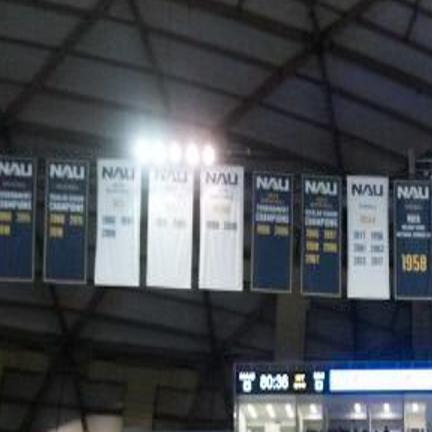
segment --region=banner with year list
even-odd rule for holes
[[[432,255],[431,226],[431,181],[419,180],[403,180],[394,182],[394,286],[395,298],[400,299],[414,300],[421,299],[428,300],[432,299],[432,275],[430,265],[430,259]]]
[[[200,253],[199,268],[199,287],[204,289],[241,291],[243,287],[243,217],[244,171],[242,167],[219,166],[201,170],[200,183]]]
[[[99,285],[120,286],[140,286],[140,233],[141,211],[141,169],[139,165],[131,161],[119,160],[97,160],[97,233],[95,271],[95,283]]]
[[[35,233],[36,179],[36,163],[32,159],[24,158],[15,158],[1,157],[0,162],[0,281],[20,281],[25,282],[32,281],[34,276],[34,247]]]
[[[347,289],[349,298],[378,299],[390,299],[389,276],[389,252],[388,229],[388,178],[380,177],[354,176],[347,176],[348,242],[348,285]]]
[[[181,288],[186,289],[191,288],[192,256],[193,212],[193,201],[194,179],[193,169],[173,167],[171,168],[151,168],[149,172],[149,180],[147,246],[147,265],[146,282],[147,286],[171,288]]]
[[[286,293],[291,292],[292,268],[293,238],[293,177],[286,174],[274,174],[258,172],[253,174],[252,235],[251,290]]]
[[[87,237],[89,170],[89,162],[79,161],[47,161],[46,165],[45,204],[45,222],[44,279],[47,282],[74,283],[87,283]]]
[[[301,294],[335,297],[341,297],[341,236],[342,232],[341,209],[341,178],[326,176],[302,176],[302,224],[301,247]]]

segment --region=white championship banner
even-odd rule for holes
[[[241,167],[220,166],[202,170],[200,181],[201,194],[200,205],[200,249],[199,272],[199,287],[203,289],[242,291],[243,287],[243,205],[244,171]]]
[[[141,171],[140,166],[131,161],[119,160],[97,160],[97,232],[95,268],[95,284],[99,285],[120,286],[140,286],[140,238],[141,192]]]
[[[191,289],[193,214],[193,193],[194,185],[193,170],[185,168],[151,168],[149,174],[148,220],[147,239],[147,268],[146,285],[155,287]]]
[[[389,250],[388,227],[388,179],[383,177],[347,176],[348,244],[348,284],[347,289],[349,298],[378,299],[389,299],[390,295],[389,278]]]

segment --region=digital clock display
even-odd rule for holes
[[[279,370],[271,369],[273,370],[247,369],[238,368],[236,372],[236,389],[238,394],[296,394],[300,393],[311,394],[319,394],[327,391],[328,387],[327,371],[323,370]]]

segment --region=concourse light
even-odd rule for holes
[[[213,165],[216,159],[216,156],[214,148],[210,145],[208,144],[206,145],[205,145],[202,151],[202,160],[204,164],[208,166]]]
[[[315,414],[314,415],[318,413],[317,407],[316,404],[312,403],[311,405],[310,403],[310,410],[311,414]]]
[[[389,412],[390,414],[390,404],[388,403],[384,403],[383,406],[384,412],[388,414]]]
[[[251,418],[256,419],[258,417],[257,414],[255,407],[251,404],[247,404],[247,409],[248,413]]]
[[[413,404],[412,402],[412,411],[413,413],[417,413],[419,411],[419,407],[418,403],[414,402]]]
[[[200,161],[200,156],[199,151],[196,145],[192,143],[186,147],[185,154],[186,163],[191,166],[196,166]]]
[[[273,404],[266,404],[266,410],[270,418],[274,419],[276,417],[274,409],[272,405]]]
[[[133,145],[132,152],[134,157],[139,163],[144,165],[145,164],[149,161],[150,155],[149,151],[149,147],[146,142],[142,138],[138,138]]]
[[[286,404],[285,406],[285,410],[288,418],[294,418],[294,412],[291,404]]]
[[[354,404],[354,411],[356,414],[360,414],[361,412],[361,404],[357,402],[357,403]]]
[[[170,162],[174,164],[179,164],[182,160],[183,156],[183,152],[182,148],[177,142],[173,142],[169,147],[168,152],[168,157]]]
[[[151,151],[151,161],[156,165],[163,165],[167,160],[168,155],[167,152],[166,146],[160,143],[156,143],[158,144],[153,145]]]

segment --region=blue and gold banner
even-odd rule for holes
[[[86,283],[87,277],[87,222],[88,204],[89,166],[87,162],[79,161],[47,161],[46,168],[45,231],[44,280],[48,282],[73,283]]]
[[[257,291],[280,292],[287,293],[291,292],[293,240],[293,176],[285,174],[262,173],[253,174],[252,244],[251,281],[251,289]]]
[[[34,248],[35,194],[36,165],[33,160],[25,158],[0,158],[0,281],[32,281],[34,274]]]
[[[395,299],[410,299],[414,300],[421,299],[432,300],[431,267],[430,262],[432,249],[431,234],[431,185],[430,181],[414,180],[395,181],[394,186],[394,280]]]
[[[341,181],[338,177],[320,176],[303,176],[302,181],[302,225],[301,248],[301,290],[304,295],[312,295],[341,297]]]

